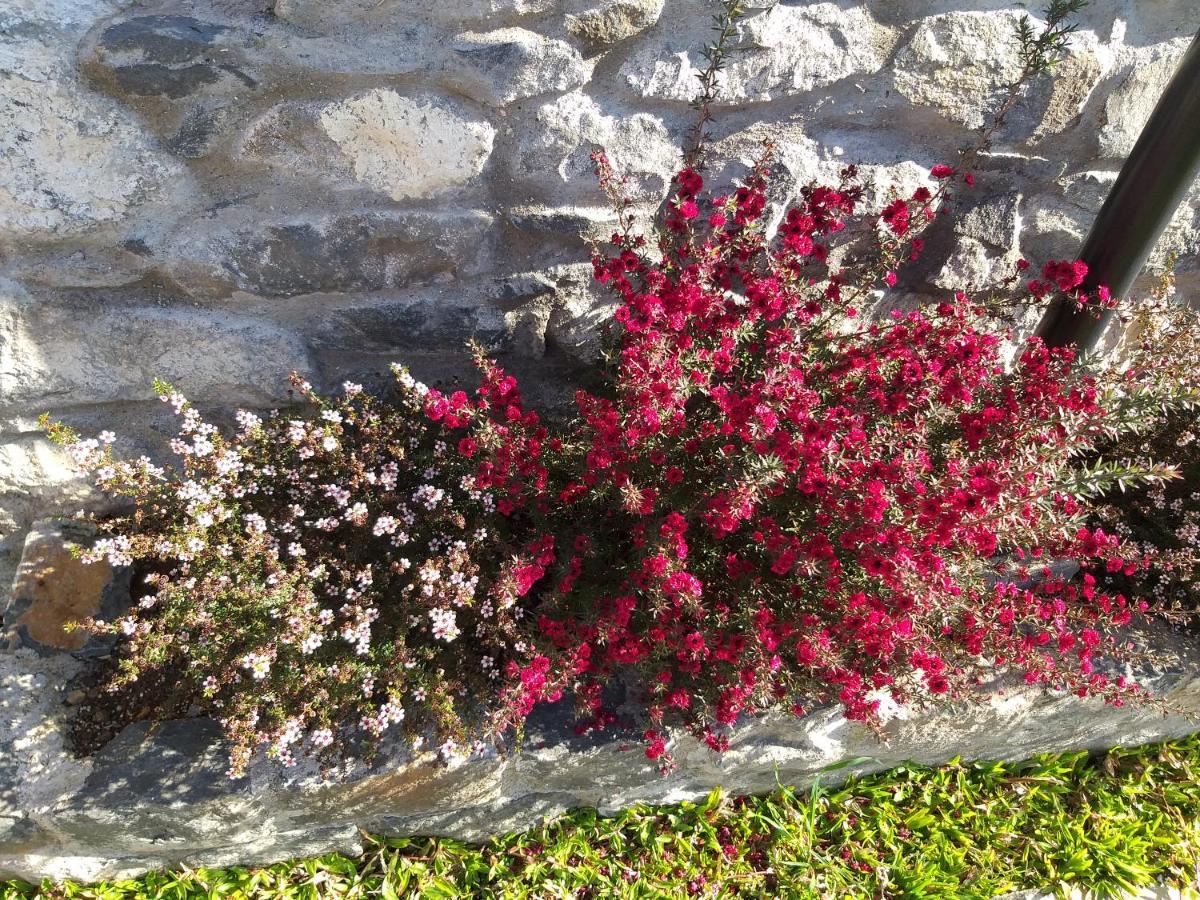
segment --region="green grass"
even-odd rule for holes
[[[155,898],[227,897],[538,898],[582,897],[679,898],[694,894],[707,897],[982,898],[1021,888],[1093,889],[1100,897],[1159,882],[1191,884],[1200,854],[1200,734],[1176,741],[1096,755],[1073,753],[1045,755],[1023,763],[955,762],[936,768],[908,765],[832,788],[780,789],[769,796],[733,799],[714,791],[704,802],[634,808],[609,819],[583,809],[528,831],[501,837],[481,847],[436,838],[372,839],[361,859],[335,855],[259,868],[198,869],[100,885],[0,885],[0,897]]]

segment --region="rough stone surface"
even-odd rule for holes
[[[948,117],[970,128],[979,128],[987,121],[987,109],[980,101],[994,95],[1020,73],[1021,63],[1011,34],[1019,13],[1002,14],[963,12],[931,17],[920,24],[911,38],[899,51],[894,62],[895,89],[914,103],[935,108]]]
[[[200,239],[184,230],[174,240],[179,241],[172,253],[179,264],[172,272],[179,282],[201,294],[210,290],[223,295],[234,289],[261,295],[282,297],[319,291],[368,291],[477,274],[491,263],[492,217],[481,210],[404,209],[400,210],[363,210],[331,215],[313,215],[274,222],[235,222]]]
[[[152,380],[157,376],[174,384],[196,402],[262,405],[283,400],[289,371],[309,371],[306,347],[293,335],[253,318],[217,311],[144,308],[96,308],[48,304],[32,298],[0,299],[0,373],[0,413],[33,416],[48,404],[74,405],[153,400]]]
[[[104,651],[112,643],[68,626],[90,619],[109,620],[120,614],[128,602],[130,571],[126,568],[115,569],[106,560],[87,564],[78,558],[77,552],[91,545],[96,532],[85,523],[64,520],[36,522],[26,538],[21,558],[12,584],[11,597],[2,618],[9,650],[24,646],[46,653],[66,650],[87,653]]]
[[[893,42],[889,31],[877,25],[867,10],[836,3],[818,3],[799,6],[775,5],[745,20],[740,29],[742,51],[732,57],[722,74],[720,97],[721,102],[766,101],[823,88],[847,77],[879,71]],[[625,63],[621,71],[629,87],[646,98],[691,101],[697,93],[697,76],[704,63],[700,53],[710,40],[704,37],[705,22],[702,17],[684,19],[667,47],[648,44]]]
[[[1187,41],[1175,41],[1155,49],[1150,53],[1138,53],[1120,77],[1118,86],[1108,95],[1104,105],[1104,123],[1099,136],[1101,153],[1106,157],[1121,160],[1131,151],[1158,98],[1173,74],[1187,47]]]
[[[443,103],[401,96],[392,91],[374,90],[366,94],[327,106],[318,114],[321,128],[350,165],[354,178],[380,190],[396,200],[430,197],[447,188],[464,183],[479,174],[491,153],[495,130],[489,123],[464,117]]]
[[[503,107],[516,101],[551,93],[562,93],[582,86],[590,78],[590,67],[575,48],[563,41],[545,38],[527,29],[511,27],[483,33],[464,32],[455,39],[446,66],[448,82],[469,96],[495,107]]]
[[[657,22],[662,14],[665,0],[604,0],[567,16],[566,27],[570,34],[594,47],[613,44],[636,35]]]
[[[86,90],[73,67],[72,49],[92,21],[118,10],[120,3],[101,0],[50,0],[46,3],[20,3],[0,11],[0,94],[0,151],[6,162],[0,169],[0,234],[35,237],[86,233],[101,225],[121,221],[145,205],[169,199],[185,180],[181,165],[155,147],[130,111],[112,100]]]
[[[529,130],[519,144],[513,157],[513,176],[532,192],[551,197],[579,191],[581,182],[588,183],[590,199],[600,200],[603,196],[595,186],[591,153],[596,150],[604,150],[611,162],[630,178],[630,191],[639,196],[662,196],[680,162],[678,145],[660,118],[648,113],[625,115],[618,109],[609,113],[593,98],[582,92],[573,92],[540,107],[536,115],[537,128]]]
[[[1191,732],[1192,719],[1127,708],[1118,709],[1072,696],[1047,696],[1014,683],[1003,684],[997,698],[980,706],[949,704],[898,714],[886,725],[888,745],[832,709],[818,710],[803,719],[767,718],[742,724],[725,754],[717,755],[685,736],[672,742],[679,770],[663,778],[626,734],[576,736],[566,703],[535,713],[523,751],[503,759],[489,754],[448,769],[393,749],[374,770],[351,765],[334,781],[322,782],[309,767],[283,771],[264,759],[254,762],[245,778],[228,780],[217,728],[206,719],[177,721],[148,732],[144,725],[132,725],[91,761],[67,760],[61,750],[63,662],[16,654],[0,654],[1,747],[12,773],[0,782],[10,817],[21,824],[17,837],[0,836],[0,876],[102,878],[132,875],[155,866],[260,862],[329,850],[358,851],[360,829],[394,834],[439,833],[471,840],[536,823],[541,817],[581,805],[611,813],[639,801],[671,802],[703,796],[717,784],[736,792],[762,792],[781,782],[803,786],[822,776],[821,769],[856,758],[867,759],[845,771],[870,772],[907,760],[936,764],[952,757],[1017,759],[1045,749],[1093,749],[1134,744]],[[1200,682],[1195,659],[1186,658],[1179,668],[1141,676],[1185,712],[1200,713]],[[1159,633],[1148,638],[1157,646],[1188,653],[1187,641]]]
[[[273,13],[286,20],[311,27],[336,29],[348,23],[365,22],[387,25],[411,19],[424,20],[450,26],[508,19],[517,19],[554,9],[555,0],[456,0],[449,2],[442,0],[274,0]]]

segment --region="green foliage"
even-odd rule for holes
[[[1130,318],[1121,360],[1122,380],[1110,386],[1105,405],[1109,426],[1094,458],[1089,459],[1080,477],[1089,477],[1089,472],[1112,464],[1108,460],[1128,458],[1159,460],[1179,474],[1168,481],[1142,479],[1136,486],[1117,482],[1106,487],[1094,518],[1099,526],[1126,541],[1130,556],[1146,561],[1133,573],[1109,573],[1109,583],[1127,594],[1145,597],[1162,609],[1187,615],[1200,608],[1200,351],[1200,314],[1174,300],[1174,280],[1168,269],[1150,299],[1137,305]],[[1136,373],[1142,384],[1133,392],[1124,389],[1131,373]]]
[[[983,898],[1022,888],[1089,890],[1106,897],[1159,881],[1187,885],[1200,856],[1200,735],[1166,743],[1093,755],[1083,752],[1044,755],[1022,763],[952,761],[938,768],[910,765],[829,788],[781,788],[762,798],[729,798],[716,790],[700,802],[659,807],[639,806],[609,818],[585,808],[520,834],[505,835],[481,847],[430,838],[370,838],[359,860],[336,855],[266,867],[155,873],[141,879],[93,886],[0,884],[0,897],[111,900],[241,897],[525,898],[590,897],[667,898],[685,897]]]
[[[1043,12],[1045,23],[1041,31],[1036,31],[1027,15],[1021,15],[1016,27],[1016,34],[1025,73],[1036,74],[1050,70],[1065,57],[1070,37],[1078,28],[1078,24],[1068,21],[1069,17],[1081,11],[1089,5],[1090,0],[1052,0]]]
[[[700,90],[693,104],[698,114],[689,143],[687,158],[689,162],[695,162],[707,138],[705,127],[712,118],[710,108],[717,98],[719,87],[719,76],[732,52],[737,49],[732,43],[737,33],[737,23],[745,15],[746,7],[744,0],[720,0],[720,11],[713,16],[713,29],[717,38],[703,49],[702,55],[708,65],[697,76],[700,83]]]
[[[1115,490],[1123,493],[1130,488],[1162,484],[1180,477],[1178,471],[1167,464],[1150,462],[1142,463],[1128,460],[1120,461],[1099,459],[1072,472],[1063,481],[1065,487],[1073,496],[1094,497]]]

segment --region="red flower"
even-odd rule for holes
[[[1043,277],[1056,283],[1061,291],[1066,292],[1082,284],[1088,272],[1088,265],[1081,260],[1071,262],[1065,261],[1048,261],[1043,268]]]

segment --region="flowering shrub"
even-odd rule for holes
[[[95,629],[116,631],[126,639],[118,675],[106,689],[118,692],[154,672],[174,673],[178,691],[222,721],[232,741],[232,772],[239,772],[259,744],[287,765],[298,748],[331,756],[359,738],[366,754],[381,734],[400,725],[418,744],[432,735],[448,754],[504,719],[506,666],[525,659],[521,614],[538,556],[513,543],[510,524],[546,477],[538,449],[544,433],[535,413],[524,410],[514,380],[482,360],[484,380],[475,397],[432,391],[397,367],[397,396],[386,403],[347,383],[340,399],[326,402],[297,380],[306,407],[266,418],[239,411],[237,433],[225,437],[166,385],[160,392],[180,418],[180,434],[171,444],[183,465],[177,470],[113,458],[111,434],[83,441],[59,426],[51,430],[106,491],[136,500],[134,515],[104,524],[109,533],[88,554],[121,565],[137,560],[149,571],[146,594],[126,617]]]
[[[1109,434],[1118,402],[1093,375],[1070,366],[1074,354],[1024,341],[1011,368],[1001,364],[1004,336],[964,293],[929,308],[867,323],[857,319],[855,301],[894,281],[893,261],[921,252],[913,223],[929,220],[935,198],[927,188],[891,203],[879,218],[880,258],[851,271],[826,269],[829,241],[844,229],[860,195],[850,168],[839,187],[809,187],[783,216],[773,241],[766,228],[766,162],[734,194],[703,200],[701,175],[691,169],[679,173],[657,256],[630,234],[613,235],[614,253],[595,260],[596,277],[621,297],[616,361],[607,394],[578,394],[580,417],[568,440],[583,460],[558,497],[580,524],[537,622],[545,642],[582,659],[579,694],[598,725],[613,717],[600,703],[600,688],[616,673],[636,667],[646,683],[650,758],[666,751],[660,723],[680,720],[718,749],[741,714],[784,706],[801,715],[813,703],[841,702],[848,717],[877,723],[882,705],[942,695],[965,697],[989,668],[1017,668],[1027,681],[1099,696],[1117,704],[1138,693],[1135,686],[1094,669],[1094,658],[1126,651],[1117,630],[1148,604],[1098,590],[1095,573],[1140,566],[1111,534],[1086,527],[1085,481],[1070,460]],[[1086,266],[1052,261],[1027,290],[1042,297],[1049,282],[1086,303],[1110,298],[1078,293]],[[1050,575],[1044,564],[1060,556],[1079,560],[1086,572],[1077,584]],[[940,165],[932,175],[947,180],[959,173]],[[1109,469],[1088,472],[1089,479],[1118,477]],[[1136,469],[1146,479],[1164,475],[1153,467]],[[602,156],[601,179],[613,180]]]
[[[1123,703],[1144,693],[1097,662],[1138,656],[1122,629],[1152,611],[1146,599],[1116,589],[1165,557],[1100,519],[1094,498],[1117,485],[1162,483],[1175,473],[1151,460],[1111,461],[1110,446],[1191,396],[1166,388],[1187,376],[1150,342],[1121,366],[1086,368],[1035,339],[1019,340],[998,312],[1062,294],[1083,307],[1116,306],[1105,288],[1088,289],[1083,261],[1049,261],[1023,285],[1024,259],[1006,283],[1018,296],[950,294],[943,301],[878,319],[859,315],[899,283],[901,268],[924,252],[923,231],[974,178],[969,169],[991,132],[973,150],[931,170],[928,184],[868,215],[854,166],[834,185],[810,185],[783,211],[769,203],[771,147],[735,190],[709,197],[697,167],[681,170],[663,212],[657,245],[638,235],[618,178],[599,153],[598,176],[616,199],[621,230],[594,260],[595,278],[618,296],[611,360],[600,389],[578,392],[576,419],[548,427],[522,405],[516,382],[476,352],[483,379],[474,396],[426,389],[399,368],[396,398],[373,398],[352,384],[333,402],[298,384],[305,406],[264,419],[240,413],[237,434],[223,436],[169,389],[164,397],[181,417],[179,471],[114,458],[109,439],[84,441],[58,425],[50,430],[106,490],[133,499],[134,513],[105,524],[110,534],[92,553],[148,570],[147,591],[127,617],[105,626],[124,635],[119,670],[105,690],[119,692],[151,674],[175,673],[176,694],[222,721],[233,743],[232,772],[242,771],[256,747],[289,764],[299,749],[324,755],[371,750],[387,730],[402,730],[416,746],[431,739],[446,755],[519,726],[535,705],[573,691],[586,728],[612,723],[602,690],[614,677],[635,675],[646,716],[646,755],[669,766],[666,725],[680,722],[718,751],[743,714],[839,702],[848,717],[879,727],[889,707],[941,697],[972,699],[985,676],[1015,669],[1030,683]],[[1062,0],[1042,36],[1028,46],[1027,77],[1070,31],[1062,19],[1078,3]],[[1083,569],[1077,580],[1056,574],[1049,564],[1065,557]],[[993,131],[1019,94],[1019,82],[1001,107]],[[711,49],[708,92],[723,54]]]
[[[1125,539],[1152,562],[1131,578],[1114,578],[1125,588],[1151,597],[1160,605],[1187,613],[1200,609],[1200,426],[1196,415],[1200,405],[1200,314],[1170,299],[1174,292],[1173,278],[1165,276],[1151,300],[1140,305],[1132,317],[1128,345],[1129,371],[1153,371],[1153,389],[1141,392],[1153,405],[1144,412],[1140,429],[1117,438],[1102,450],[1108,457],[1135,458],[1149,456],[1172,463],[1182,475],[1180,480],[1108,492],[1096,514],[1096,522]]]

